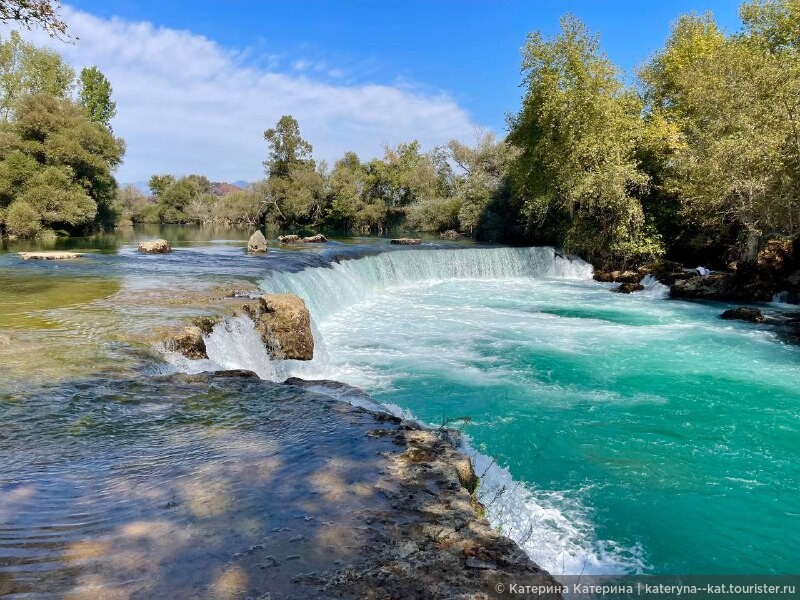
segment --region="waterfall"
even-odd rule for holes
[[[663,284],[652,274],[648,274],[639,282],[645,288],[639,294],[647,296],[657,299],[663,299],[669,297],[670,292],[669,287]]]
[[[294,273],[272,272],[262,281],[261,288],[268,292],[294,293],[305,300],[313,318],[319,321],[341,308],[355,304],[371,293],[389,288],[450,280],[493,280],[531,278],[591,279],[593,266],[578,258],[567,258],[559,255],[550,247],[526,248],[413,249],[383,252],[377,255],[331,263],[325,267],[309,269]]]

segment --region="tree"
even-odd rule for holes
[[[148,182],[148,186],[153,196],[159,198],[165,190],[175,182],[175,176],[168,174],[156,174],[151,176]]]
[[[67,36],[67,24],[57,16],[61,4],[56,0],[1,0],[0,5],[0,22],[4,23],[15,22],[30,30],[34,27],[40,27],[52,37],[63,39]]]
[[[285,115],[280,118],[275,127],[264,131],[264,137],[269,147],[269,158],[263,163],[269,178],[287,178],[291,176],[292,171],[301,166],[309,166],[313,170],[312,148],[311,144],[302,138],[298,122],[290,115]]]
[[[68,98],[74,83],[74,70],[65,63],[59,54],[44,48],[39,48],[22,40],[18,32],[12,31],[7,41],[0,38],[0,119],[8,119],[18,101],[26,95],[48,94],[60,98]]]
[[[800,6],[796,0],[766,0],[742,5],[742,15],[745,27],[740,34],[725,37],[710,15],[681,17],[675,25],[665,46],[642,72],[651,118],[668,124],[679,135],[665,157],[664,187],[680,198],[682,213],[702,227],[718,231],[729,225],[741,230],[740,256],[746,262],[754,260],[764,237],[783,234],[794,235],[800,228],[800,57],[797,43],[800,26]]]
[[[90,121],[101,124],[111,130],[110,122],[116,114],[116,103],[111,99],[112,89],[110,82],[96,67],[82,69],[79,80],[78,102],[85,109]]]
[[[8,207],[6,214],[6,229],[18,235],[28,235],[43,228],[79,231],[97,225],[105,226],[113,223],[117,186],[112,174],[124,154],[124,142],[113,137],[105,127],[89,121],[82,109],[70,100],[42,94],[22,97],[11,118],[0,127],[0,208]],[[12,215],[31,214],[31,209],[37,215],[32,226],[22,233]],[[25,206],[13,208],[19,203]]]
[[[524,200],[523,214],[531,228],[550,228],[568,251],[579,253],[592,260],[640,261],[659,249],[658,245],[650,243],[643,212],[637,195],[647,188],[648,178],[638,167],[634,154],[642,129],[640,117],[641,102],[633,91],[622,85],[620,72],[601,51],[597,40],[576,17],[569,15],[561,19],[561,32],[550,41],[537,32],[529,35],[523,51],[523,66],[525,94],[521,111],[509,120],[509,141],[520,150],[512,169],[517,192]]]

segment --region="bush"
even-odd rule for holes
[[[22,238],[30,238],[35,236],[42,230],[41,216],[35,209],[26,202],[22,201],[16,201],[8,208],[5,219],[7,233]]]

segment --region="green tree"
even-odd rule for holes
[[[73,87],[75,75],[73,69],[65,63],[58,53],[44,48],[40,48],[22,40],[18,32],[12,31],[7,39],[0,38],[0,119],[8,119],[18,101],[26,95],[46,94],[62,98],[68,97]]]
[[[289,178],[294,170],[303,166],[310,166],[313,171],[312,145],[302,138],[298,122],[290,115],[285,115],[280,118],[275,127],[264,131],[264,137],[269,147],[269,158],[263,163],[269,178]]]
[[[800,11],[796,0],[776,0],[749,3],[742,6],[744,29],[738,35],[724,36],[710,16],[687,15],[677,21],[665,46],[642,72],[651,118],[667,124],[679,134],[664,158],[664,187],[680,198],[682,214],[700,227],[715,231],[734,226],[742,232],[740,255],[745,261],[753,261],[763,238],[783,234],[794,235],[800,228],[800,59],[798,55],[797,32],[800,27]]]
[[[151,176],[148,182],[148,186],[153,196],[159,198],[168,187],[172,185],[176,181],[174,176],[169,174],[156,174]]]
[[[90,121],[103,125],[110,130],[111,126],[110,122],[116,115],[116,103],[111,99],[112,87],[109,81],[97,67],[83,68],[79,78],[78,102],[85,109]]]
[[[11,234],[16,227],[7,219],[16,214],[30,214],[29,208],[36,212],[38,225],[16,235],[28,235],[32,231],[43,227],[78,231],[97,225],[105,226],[113,224],[115,216],[113,209],[117,193],[117,185],[112,174],[124,155],[124,142],[113,137],[105,127],[89,121],[82,109],[70,100],[41,94],[22,97],[18,102],[11,118],[0,127],[0,208],[8,206],[6,226]],[[24,203],[25,207],[12,210],[16,203]]]
[[[532,228],[552,228],[567,250],[578,253],[598,262],[613,260],[625,262],[643,260],[659,248],[649,237],[642,208],[637,195],[647,188],[648,178],[638,167],[634,152],[642,132],[640,116],[642,105],[636,94],[622,84],[620,72],[600,50],[598,39],[574,16],[565,16],[561,22],[561,32],[551,40],[545,40],[539,32],[530,34],[523,49],[523,65],[525,94],[521,111],[510,119],[509,141],[520,150],[512,169],[517,192],[524,200],[523,214]]]

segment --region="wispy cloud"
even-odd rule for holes
[[[343,73],[328,64],[316,70],[315,63],[299,58],[293,61],[267,57],[258,61],[247,48],[227,49],[207,38],[190,32],[164,28],[145,22],[131,22],[116,18],[108,20],[66,7],[63,14],[77,42],[68,46],[36,34],[34,41],[56,47],[76,69],[95,64],[111,79],[119,112],[113,124],[116,133],[126,139],[129,151],[118,175],[121,181],[141,180],[156,172],[188,173],[199,172],[219,180],[254,179],[261,176],[261,162],[267,153],[262,134],[284,114],[292,114],[300,122],[302,133],[313,144],[315,157],[332,161],[351,148],[367,159],[382,154],[383,143],[394,144],[416,138],[427,148],[475,129],[469,114],[445,93],[432,93],[404,85],[342,84],[335,82]]]

